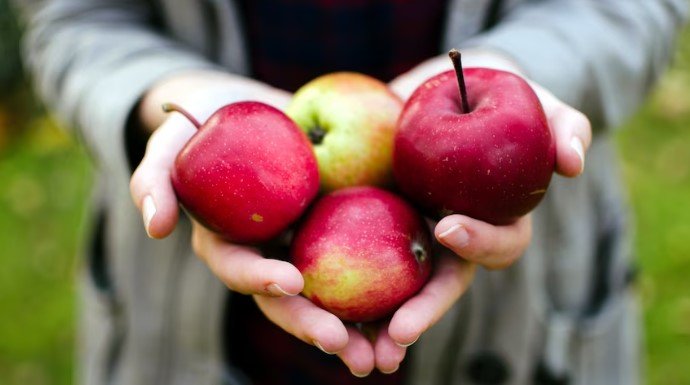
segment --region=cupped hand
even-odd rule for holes
[[[328,353],[336,353],[356,376],[364,376],[376,368],[385,373],[395,372],[406,355],[406,349],[441,318],[468,288],[474,276],[476,263],[492,270],[506,268],[516,261],[528,247],[532,234],[531,215],[526,215],[509,225],[497,226],[462,215],[449,215],[436,224],[434,234],[439,243],[447,247],[437,253],[434,271],[430,280],[419,293],[404,303],[389,320],[381,323],[377,330],[366,332],[353,326],[346,326],[334,316],[303,298],[270,298],[255,296],[256,301],[267,316],[277,324],[305,342],[314,344]],[[562,102],[544,88],[530,82],[544,108],[551,129],[555,137],[557,151],[556,172],[566,177],[575,177],[582,173],[584,166],[584,155],[591,142],[591,128],[588,120],[583,114]],[[426,62],[391,82],[390,87],[405,100],[409,97],[416,87],[435,74],[453,68],[447,57],[441,56]],[[521,74],[520,69],[507,58],[492,52],[472,51],[463,53],[466,66],[480,66],[501,69]]]
[[[430,280],[419,293],[403,304],[388,321],[381,322],[372,333],[371,326],[360,327],[345,324],[332,314],[318,307],[305,298],[293,295],[302,290],[303,280],[296,268],[287,262],[265,259],[255,249],[229,244],[198,224],[194,225],[193,244],[196,252],[228,287],[239,292],[252,294],[259,307],[269,319],[289,333],[329,354],[337,354],[355,375],[364,376],[376,368],[385,373],[396,371],[406,353],[406,348],[439,320],[466,290],[473,278],[476,263],[492,269],[508,267],[527,249],[531,236],[531,219],[528,215],[509,225],[496,226],[461,215],[450,215],[437,224],[434,232],[439,242],[448,248],[437,254],[434,272]],[[133,199],[142,212],[147,233],[154,238],[164,237],[172,231],[177,220],[177,203],[169,181],[169,172],[176,155],[194,131],[192,125],[176,114],[166,119],[151,137],[144,159],[132,178],[131,188]],[[560,101],[550,93],[537,85],[532,84],[543,105],[556,140],[557,151],[556,172],[573,178],[583,172],[584,154],[591,141],[591,129],[585,116]],[[405,99],[416,87],[429,77],[453,66],[445,56],[426,62],[392,82],[390,87]],[[467,66],[488,66],[521,73],[509,60],[493,53],[478,52],[474,56],[465,51],[463,58]],[[173,101],[189,109],[202,121],[217,108],[189,107],[194,103],[170,99],[169,93],[153,91],[150,95],[157,109],[162,102]],[[290,99],[285,93],[252,83],[249,89],[276,101],[270,104],[281,107]],[[160,114],[153,113],[143,115],[142,120],[155,127],[161,120]],[[186,80],[177,83],[178,89],[188,90]],[[210,82],[217,85],[217,79]],[[460,256],[453,256],[449,250]]]
[[[506,268],[515,262],[524,252],[528,246],[531,238],[531,217],[529,214],[508,225],[496,226],[462,215],[449,215],[437,223],[434,233],[439,242],[465,260],[476,263],[490,269]],[[575,177],[583,173],[585,162],[585,153],[591,142],[591,127],[589,121],[585,115],[561,101],[550,92],[532,81],[526,79],[538,96],[543,107],[556,144],[556,173],[568,177]],[[445,55],[441,55],[425,62],[390,82],[391,89],[404,99],[408,98],[418,86],[430,77],[441,72],[453,69],[450,59]],[[480,49],[467,49],[462,51],[462,59],[464,67],[488,67],[512,72],[524,77],[523,70],[509,58],[497,52]]]
[[[254,299],[264,314],[273,322],[283,329],[306,343],[314,345],[329,354],[336,354],[356,377],[364,377],[376,368],[384,373],[392,373],[396,371],[405,356],[407,348],[440,319],[465,291],[471,282],[474,275],[474,265],[443,251],[435,257],[434,269],[428,283],[414,296],[405,302],[390,318],[379,323],[360,325],[346,324],[329,312],[318,307],[303,297],[271,297],[255,295]]]
[[[199,121],[204,122],[211,114],[224,105],[241,100],[258,100],[282,109],[289,101],[290,94],[253,81],[224,73],[208,71],[197,71],[176,75],[154,86],[144,97],[139,106],[140,120],[151,133],[144,157],[130,180],[130,189],[133,201],[141,211],[145,230],[151,238],[164,238],[173,231],[178,220],[178,203],[169,178],[176,156],[196,130],[192,124],[178,113],[164,115],[160,106],[166,102],[174,102],[186,109]],[[209,267],[212,272],[232,290],[247,294],[259,293],[273,296],[296,295],[303,289],[303,279],[298,270],[287,262],[263,258],[258,251],[252,248],[229,243],[194,221],[192,236],[193,250]]]
[[[176,103],[185,109],[202,124],[216,110],[229,103],[246,100],[260,101],[282,109],[289,103],[291,97],[289,93],[246,78],[215,71],[195,71],[175,75],[153,86],[143,97],[138,109],[140,121],[145,130],[151,133],[143,159],[133,174],[130,183],[130,191],[134,202],[141,212],[146,232],[153,238],[162,238],[172,233],[178,218],[178,204],[170,180],[170,175],[176,156],[196,130],[193,124],[179,113],[165,114],[161,106],[165,103]]]

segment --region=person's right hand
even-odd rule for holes
[[[195,131],[195,127],[178,113],[166,115],[162,112],[161,105],[166,102],[174,102],[186,109],[198,120],[203,123],[211,114],[224,105],[241,100],[253,100],[260,101],[281,109],[290,101],[290,94],[255,81],[228,74],[210,71],[195,71],[168,78],[154,86],[144,97],[139,106],[139,117],[144,126],[151,134],[144,157],[131,178],[130,185],[132,199],[141,212],[146,232],[151,238],[164,238],[173,231],[178,220],[178,203],[170,181],[170,174],[177,155]],[[262,294],[275,296],[296,295],[302,290],[303,282],[301,274],[293,265],[283,261],[263,258],[255,249],[229,243],[217,235],[195,222],[193,226],[192,243],[195,252],[209,267],[214,274],[232,290],[246,294]]]
[[[282,109],[290,100],[289,94],[249,80],[216,73],[197,72],[183,75],[166,80],[155,87],[145,96],[140,105],[140,120],[152,134],[148,142],[145,156],[131,178],[130,187],[133,200],[141,212],[146,232],[153,238],[164,238],[172,232],[178,220],[178,203],[170,181],[170,175],[176,156],[195,131],[194,126],[179,114],[175,113],[166,116],[161,111],[161,103],[174,102],[186,109],[201,122],[205,121],[216,109],[229,102],[241,100],[258,100]],[[244,294],[253,294],[258,300],[260,309],[275,323],[289,333],[329,353],[342,352],[341,357],[347,366],[356,373],[372,371],[365,357],[363,369],[361,360],[349,353],[366,350],[369,344],[361,335],[346,327],[337,317],[298,295],[303,289],[304,283],[301,273],[291,264],[282,260],[264,258],[257,249],[231,243],[193,220],[192,243],[194,252],[229,289]],[[288,301],[262,302],[260,298],[284,297]]]

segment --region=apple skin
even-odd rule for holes
[[[305,283],[303,295],[319,306],[334,314],[344,321],[365,322],[382,318],[391,313],[421,288],[428,279],[431,269],[429,229],[422,217],[408,204],[396,195],[374,187],[351,187],[328,194],[316,202],[295,234],[291,249],[292,262],[302,273]]]
[[[350,72],[339,72],[321,76],[307,83],[296,92],[286,112],[311,139],[318,163],[322,190],[327,192],[350,186],[370,185],[383,187],[392,184],[392,151],[395,126],[403,104],[400,98],[390,91],[385,83],[366,75]]]
[[[512,73],[484,68],[469,68],[464,70],[470,113],[462,113],[461,101],[455,71],[449,71],[436,75],[417,88],[406,104],[400,117],[395,138],[393,167],[396,181],[403,194],[422,207],[429,216],[437,218],[454,213],[462,214],[494,224],[508,224],[531,211],[542,199],[550,182],[555,166],[555,142],[539,99],[527,82]]]
[[[251,101],[231,104],[223,107],[214,113],[197,131],[177,156],[171,176],[172,185],[180,202],[187,212],[204,225],[232,242],[248,244],[269,240],[285,229],[303,213],[318,192],[318,170],[315,157],[307,137],[284,113],[266,104]]]

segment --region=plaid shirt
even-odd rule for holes
[[[253,77],[274,86],[293,91],[317,76],[336,71],[354,71],[364,73],[387,82],[423,61],[439,53],[446,0],[237,0],[244,20]],[[376,371],[364,379],[353,377],[337,357],[327,355],[287,334],[267,320],[249,297],[236,296],[232,301],[231,317],[226,321],[226,345],[230,361],[245,372],[255,385],[338,385],[361,384],[391,385],[403,383],[406,370],[404,360],[399,371],[391,375],[384,375]]]
[[[375,370],[367,378],[358,378],[352,375],[344,364],[335,356],[325,354],[317,348],[309,345],[288,334],[268,320],[260,311],[250,296],[235,295],[230,301],[230,310],[227,314],[225,340],[226,354],[232,364],[243,371],[253,385],[399,385],[404,383],[407,358],[395,374],[385,375]]]
[[[446,0],[237,0],[244,20],[253,77],[280,88],[293,91],[308,81],[320,75],[337,71],[352,71],[364,73],[387,82],[423,61],[439,53],[446,5]]]

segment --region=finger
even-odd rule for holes
[[[569,177],[574,177],[579,175],[584,171],[585,161],[585,153],[591,142],[591,129],[589,121],[582,113],[566,105],[562,105],[553,112],[549,117],[549,121],[556,139],[556,171],[560,174]]]
[[[159,128],[152,135],[148,142],[146,152],[144,157],[132,176],[130,183],[130,190],[133,201],[142,213],[142,217],[147,234],[153,238],[162,238],[168,235],[173,231],[178,219],[178,203],[170,179],[170,174],[176,156],[194,132],[193,126],[181,119],[169,119]]]
[[[370,341],[353,326],[347,326],[348,337],[348,341],[347,345],[344,349],[337,353],[338,356],[356,377],[367,377],[375,367],[375,361],[374,350]]]
[[[300,271],[293,265],[285,261],[263,258],[256,249],[228,243],[221,237],[194,221],[193,226],[192,245],[195,252],[209,267],[214,274],[230,289],[245,294],[259,294],[277,296],[293,296],[299,294],[303,289],[304,281]]]
[[[406,347],[416,342],[419,336],[438,321],[467,289],[474,275],[475,265],[463,260],[447,254],[440,254],[433,274],[430,280],[419,293],[403,304],[394,314],[388,326],[388,334],[395,343],[401,346]]]
[[[292,96],[289,92],[274,88],[271,88],[271,92],[267,92],[263,100],[266,103],[282,111],[286,109],[292,100]]]
[[[407,348],[399,345],[388,335],[388,323],[381,326],[374,347],[376,366],[383,374],[391,374],[398,370],[399,367],[405,356]]]
[[[442,72],[453,69],[452,63],[448,59],[447,55],[440,55],[424,62],[393,80],[388,84],[391,91],[400,97],[403,101],[408,99],[415,90],[428,79]]]
[[[317,347],[328,354],[333,354],[343,351],[348,344],[349,334],[344,325],[336,316],[318,307],[305,298],[300,296],[279,298],[254,295],[254,299],[260,309],[271,321],[282,329],[306,343]]]
[[[456,214],[445,217],[436,225],[434,232],[438,241],[459,256],[466,260],[477,263],[489,269],[502,269],[511,265],[524,253],[530,242],[532,229],[530,215],[523,216],[510,225],[497,226],[465,216]]]
[[[591,143],[591,125],[588,119],[584,114],[562,102],[549,92],[542,88],[533,84],[545,111],[550,126],[555,137],[556,147],[556,172],[567,177],[574,177],[579,175],[583,172],[585,164],[585,154]]]

